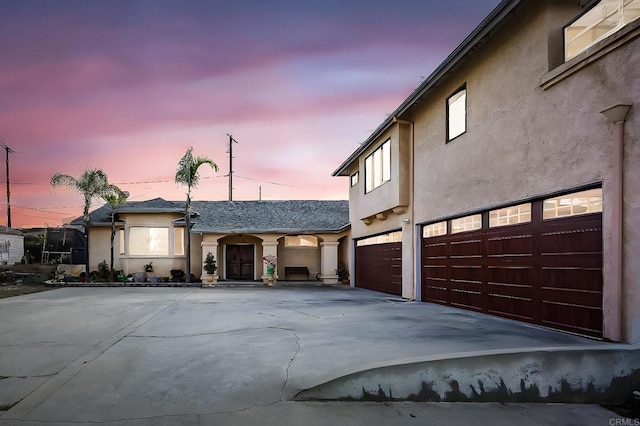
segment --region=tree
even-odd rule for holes
[[[214,171],[218,171],[218,167],[210,158],[203,156],[193,156],[193,147],[189,147],[178,164],[175,176],[175,183],[187,186],[185,210],[186,246],[186,282],[190,284],[191,266],[190,249],[191,245],[189,232],[191,227],[190,223],[191,209],[191,190],[198,185],[200,177],[198,171],[201,165],[208,164]]]
[[[89,275],[88,236],[89,210],[93,199],[98,198],[106,199],[106,197],[117,196],[116,186],[109,184],[107,176],[105,172],[99,169],[88,168],[78,178],[62,173],[56,173],[51,179],[50,183],[51,187],[57,187],[64,186],[72,189],[82,194],[84,198],[83,214],[84,236],[86,246],[85,263],[87,278]]]
[[[109,273],[110,281],[115,281],[114,276],[114,250],[115,228],[115,218],[114,209],[117,205],[124,204],[129,196],[129,191],[123,191],[115,185],[108,185],[111,187],[101,196],[111,208],[111,224],[110,247],[110,268]]]

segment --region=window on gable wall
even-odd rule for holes
[[[640,0],[601,0],[576,19],[571,22],[564,28],[565,60],[568,60],[576,56],[591,46],[622,28],[640,17]]]
[[[391,169],[390,148],[390,139],[389,139],[381,145],[365,159],[365,192],[369,192],[386,182],[390,180],[391,176],[390,169]]]
[[[450,141],[466,132],[466,83],[447,98],[446,104],[447,124],[447,141]]]
[[[359,180],[359,172],[354,172],[350,177],[350,181],[351,187],[356,186]]]

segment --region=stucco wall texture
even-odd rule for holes
[[[367,225],[358,219],[375,213],[375,206],[384,206],[374,192],[364,195],[360,188],[350,188],[352,234],[354,238],[403,228],[403,238],[419,239],[419,225],[494,208],[594,184],[603,187],[603,223],[604,329],[605,337],[615,336],[618,318],[621,323],[621,341],[640,342],[640,264],[638,257],[640,251],[640,146],[638,142],[640,127],[640,82],[638,71],[640,67],[640,20],[628,25],[624,30],[626,42],[612,42],[623,38],[618,35],[608,38],[572,60],[564,63],[562,27],[582,11],[576,1],[524,2],[510,18],[434,86],[416,105],[398,118],[413,122],[413,165],[400,155],[392,160],[392,167],[413,169],[413,187],[393,182],[394,186],[411,192],[412,202],[406,213]],[[616,186],[613,155],[618,138],[616,126],[605,118],[601,111],[615,104],[633,104],[625,121],[623,175],[623,273],[621,292],[617,292],[613,279],[612,236],[617,218],[612,214],[613,197],[611,188]],[[467,89],[466,132],[452,141],[446,142],[446,98],[464,83]],[[417,244],[403,244],[403,273],[413,274],[419,258]],[[394,134],[396,123],[372,147]],[[364,184],[363,170],[365,153],[360,158],[360,185]],[[399,139],[400,144],[410,146],[411,140]],[[413,226],[403,226],[402,219],[409,219]],[[405,287],[404,298],[413,294]]]
[[[519,12],[528,19],[515,19],[482,47],[484,54],[473,56],[454,72],[430,97],[428,107],[417,110],[411,119],[415,122],[415,145],[416,188],[429,188],[415,193],[415,223],[422,223],[523,200],[596,182],[602,182],[604,198],[603,229],[605,282],[604,297],[605,335],[612,316],[618,315],[613,308],[607,276],[610,264],[612,218],[608,209],[612,202],[610,188],[613,183],[612,154],[616,138],[614,126],[599,112],[611,105],[638,101],[640,86],[637,71],[640,66],[637,38],[545,89],[540,86],[541,79],[555,65],[548,62],[550,45],[548,33],[539,29],[556,27],[560,21],[568,22],[572,15],[561,16],[563,11],[537,12],[525,8]],[[637,167],[640,162],[640,151],[637,141],[639,117],[636,106],[627,116],[624,152],[624,233],[625,255],[622,300],[623,340],[633,342],[640,342],[640,314],[634,311],[640,300],[640,265],[631,256],[640,253],[638,199],[640,188]],[[445,98],[465,81],[467,85],[467,132],[445,144]]]

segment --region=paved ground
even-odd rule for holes
[[[293,396],[330,378],[375,366],[423,356],[481,350],[560,346],[594,347],[598,342],[534,327],[433,305],[410,302],[384,294],[344,287],[286,286],[268,288],[252,287],[184,288],[67,288],[0,300],[0,407],[0,425],[79,424],[155,425],[190,424],[242,425],[335,424],[354,425],[497,424],[536,425],[540,424],[613,425],[619,416],[596,405],[426,403],[292,402]]]

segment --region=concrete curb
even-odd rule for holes
[[[298,393],[293,399],[300,401],[336,400],[347,401],[397,401],[500,402],[581,403],[624,403],[635,389],[640,389],[640,347],[620,344],[604,347],[558,347],[487,351],[467,353],[445,354],[421,359],[403,360],[393,365],[368,366],[363,370],[332,378],[323,383]]]

